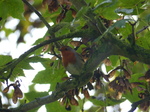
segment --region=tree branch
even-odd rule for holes
[[[57,87],[55,91],[53,91],[51,95],[45,96],[37,99],[29,103],[23,105],[18,108],[12,109],[10,110],[13,112],[24,112],[40,106],[42,105],[56,101],[61,98],[63,97],[64,93],[71,89],[73,89],[77,87],[80,87],[84,85],[89,81],[93,74],[93,72],[105,58],[111,55],[121,55],[127,57],[133,61],[137,61],[135,60],[145,63],[150,64],[150,50],[147,50],[139,46],[135,45],[134,46],[134,47],[129,44],[118,39],[112,34],[108,32],[105,36],[105,39],[101,39],[97,42],[94,43],[95,46],[92,49],[91,58],[90,56],[89,60],[85,63],[83,71],[81,75],[77,81],[77,79],[69,80],[65,81],[67,82],[60,83]],[[16,61],[13,62],[11,66],[15,66],[22,60],[26,57],[32,52],[41,47],[52,42],[58,41],[63,39],[76,37],[80,37],[84,33],[79,31],[80,32],[77,32],[71,33],[67,35],[61,36],[61,38],[56,38],[49,40],[45,41],[42,43],[32,48],[19,57]],[[105,30],[103,26],[101,26],[101,22],[99,21],[95,21],[94,17],[94,14],[91,13],[89,17],[93,16],[92,19],[90,18],[90,20],[93,20],[95,24],[91,23],[90,22],[91,26],[90,25],[91,29],[93,27],[96,29],[97,33],[95,38],[99,36],[100,37],[103,30]],[[78,10],[84,5],[85,7],[86,3],[82,0],[71,0],[72,2]],[[101,33],[99,33],[99,28],[103,29]],[[98,27],[96,22],[99,22]]]
[[[38,98],[35,100],[31,102],[21,106],[21,107],[14,109],[12,109],[12,112],[18,112],[27,111],[32,109],[43,105],[49,103],[56,101],[61,98],[63,97],[64,93],[68,91],[69,90],[73,89],[77,87],[81,87],[87,84],[91,77],[92,77],[93,73],[93,72],[97,67],[100,63],[101,62],[105,59],[105,57],[109,56],[111,52],[109,52],[110,49],[110,45],[108,48],[107,45],[103,44],[98,46],[98,50],[97,48],[94,52],[95,52],[97,53],[93,53],[91,57],[87,62],[85,65],[81,75],[80,75],[79,79],[67,80],[66,82],[60,83],[57,87],[55,91],[53,91],[51,95],[39,98]],[[108,51],[106,54],[105,50]],[[92,65],[91,63],[92,61]],[[97,60],[99,61],[96,61]]]
[[[129,59],[134,60],[140,61],[148,64],[149,63],[150,65],[150,59],[149,61],[150,56],[150,52],[146,53],[144,53],[145,51],[146,50],[141,47],[137,46],[134,47],[136,48],[131,47],[131,45],[123,42],[118,39],[117,39],[112,35],[107,35],[109,42],[107,39],[104,43],[100,42],[102,44],[97,44],[95,48],[93,47],[94,52],[89,59],[85,64],[83,71],[81,75],[77,81],[77,79],[69,80],[58,85],[55,91],[53,91],[51,95],[39,98],[18,108],[14,109],[12,109],[12,112],[14,112],[27,111],[45,104],[53,102],[63,97],[64,93],[71,89],[73,89],[77,87],[80,87],[84,85],[89,81],[93,74],[93,72],[105,58],[111,55],[122,55],[129,58]],[[140,56],[143,56],[147,58],[143,60],[142,61],[143,57]],[[131,53],[132,51],[132,55]]]
[[[104,43],[100,44],[97,46],[96,47],[90,58],[85,65],[82,73],[78,80],[77,79],[69,80],[65,82],[59,84],[56,89],[57,90],[53,91],[51,95],[39,98],[29,103],[25,104],[18,108],[14,109],[12,109],[12,112],[18,112],[27,111],[32,109],[43,105],[49,103],[56,101],[61,98],[63,97],[64,93],[71,89],[73,89],[77,87],[80,87],[84,85],[89,81],[92,76],[93,73],[92,73],[103,60],[107,57],[111,55],[118,54],[120,54],[125,55],[125,56],[135,60],[141,59],[141,57],[138,57],[139,55],[134,54],[134,52],[140,52],[140,50],[139,49],[135,49],[131,48],[132,47],[125,44],[127,43],[123,43],[119,40],[111,37],[111,39],[112,43],[111,43],[107,41]],[[133,54],[135,55],[134,57],[130,56],[130,54],[128,52],[132,51],[133,49],[134,51]],[[147,54],[143,54],[139,53],[142,55],[146,55]],[[150,55],[147,57],[149,60]],[[124,54],[128,53],[127,54],[127,55]],[[150,63],[150,61],[147,62]],[[120,43],[122,44],[117,44]],[[140,49],[142,49],[141,47]],[[110,35],[109,36],[110,38]]]
[[[11,109],[11,112],[25,112],[34,108],[41,106],[45,104],[51,103],[55,101],[56,101],[64,96],[65,92],[66,92],[71,89],[73,89],[77,87],[81,87],[87,84],[87,83],[90,79],[92,77],[92,73],[91,72],[87,73],[86,71],[82,71],[84,72],[80,75],[82,76],[78,78],[80,79],[67,80],[66,82],[63,82],[59,84],[58,85],[55,91],[53,91],[51,95],[46,96],[39,98],[38,98],[35,100],[29,103],[22,105],[21,106],[17,108]]]
[[[126,42],[122,41],[118,39],[113,35],[112,34],[108,34],[107,36],[108,40],[105,40],[110,43],[113,48],[112,53],[112,55],[121,55],[128,58],[132,61],[135,62],[133,61],[138,61],[146,64],[150,64],[150,50],[148,49],[144,49],[144,48],[137,45],[136,44],[133,46],[130,44]]]
[[[148,97],[147,97],[143,99],[133,103],[132,106],[132,108],[127,112],[134,112],[134,111],[138,106],[139,105],[144,102],[148,101],[150,98]]]
[[[88,35],[88,34],[87,30],[81,30],[79,31],[73,32],[66,35],[63,35],[59,37],[53,38],[54,39],[47,40],[33,47],[20,56],[18,59],[16,59],[3,67],[4,68],[0,69],[0,73],[3,74],[4,71],[9,71],[7,70],[12,69],[11,71],[12,73],[13,68],[15,68],[15,66],[28,56],[33,52],[43,46],[54,42],[69,38],[78,37],[80,37],[84,35]],[[1,79],[8,79],[9,78],[11,74],[9,74],[8,77],[4,78],[3,76]]]

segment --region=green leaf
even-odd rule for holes
[[[66,26],[62,28],[58,31],[56,33],[56,37],[58,37],[62,35],[64,35],[70,33],[70,29],[67,27],[71,27],[67,25]]]
[[[47,111],[48,112],[68,112],[65,108],[65,105],[62,105],[57,101],[46,105]],[[71,106],[71,111],[68,111],[71,112],[79,112],[79,109],[78,111],[77,106]],[[57,108],[58,107],[60,108]]]
[[[138,97],[139,92],[140,93],[145,91],[144,90],[142,91],[138,91],[137,88],[132,88],[132,95],[129,91],[124,94],[123,93],[123,97],[127,97],[125,98],[127,99],[131,102],[135,102],[141,99]],[[140,77],[144,75],[140,73],[135,73],[137,74],[132,74],[131,78],[132,77],[133,78],[129,79],[130,83],[133,82],[140,82],[144,84],[145,83],[147,82],[144,80],[139,80],[139,76]],[[141,87],[145,88],[144,85],[138,85]]]
[[[79,53],[79,54],[82,53],[84,47],[85,49],[87,46],[83,44],[79,45],[81,46],[75,51]]]
[[[139,62],[135,63],[132,62],[128,64],[128,69],[129,67],[132,72],[132,74],[133,74],[139,73],[140,75],[140,73],[144,75],[144,73],[145,73],[147,69],[144,65],[143,63],[137,63]]]
[[[117,0],[105,0],[105,1],[96,6],[95,11],[97,13],[101,15],[101,17],[105,18],[106,19],[111,20],[119,18],[118,14],[115,12],[116,8],[117,8],[118,4]]]
[[[96,5],[98,6],[95,7],[96,11],[97,9],[102,7],[107,6],[112,3],[112,0],[104,0],[104,1]]]
[[[144,0],[137,0],[139,1],[135,0],[119,0],[121,6],[124,7],[128,8],[132,8],[138,5],[139,3],[141,5],[143,1]]]
[[[15,18],[23,19],[24,6],[22,1],[20,0],[1,0],[0,3],[0,10],[1,8],[0,13],[0,17],[3,17],[1,18],[6,19],[6,17],[11,16]]]
[[[145,18],[148,24],[149,22],[150,24],[150,14],[148,14]]]
[[[131,14],[133,11],[133,9],[125,9],[127,8],[122,9],[118,8],[120,9],[116,9],[115,12],[120,13],[127,14]]]
[[[125,93],[127,94],[123,94],[123,97],[125,97],[131,102],[135,102],[141,99],[138,97],[139,92],[140,93],[145,91],[144,90],[142,91],[138,91],[137,88],[132,88],[132,95],[129,91],[127,92]],[[139,76],[140,77],[144,75],[141,73],[135,73],[137,74],[132,74],[131,77],[133,78],[129,79],[130,83],[135,82],[143,83],[143,84],[147,82],[144,80],[139,80]],[[138,85],[141,87],[146,88],[144,86],[146,85]]]
[[[94,105],[101,106],[111,106],[121,103],[127,99],[114,100],[116,99],[107,98],[106,101],[105,101],[101,99],[94,98],[90,98],[89,101],[91,101]]]
[[[14,68],[12,75],[16,77],[17,76],[24,76],[24,71],[23,70],[25,69],[30,70],[28,69],[33,69],[33,68],[30,64],[30,63],[34,63],[41,62],[42,63],[49,62],[50,59],[42,58],[38,56],[33,56],[35,57],[30,57],[23,60]],[[12,76],[10,80],[13,80],[15,78],[13,77]]]
[[[48,95],[48,92],[41,92],[33,91],[28,92],[30,93],[25,93],[25,96],[26,98],[29,102],[35,100],[36,98],[43,97]]]
[[[58,65],[55,65],[56,63],[52,66],[54,67],[47,66],[47,64],[43,66],[47,67],[45,68],[47,69],[39,72],[38,73],[35,77],[32,82],[35,83],[44,84],[48,84],[46,83],[51,84],[50,89],[50,90],[54,90],[56,86],[56,85],[58,82],[62,82],[62,77],[66,77],[66,74],[63,66],[61,66],[57,68]]]
[[[144,47],[146,49],[150,49],[150,41],[149,36],[150,38],[150,32],[148,32],[150,31],[146,32],[144,36],[140,38],[136,39],[136,43],[142,47]]]
[[[126,92],[126,94],[123,94],[123,98],[124,97],[130,101],[132,103],[137,101],[141,99],[138,97],[138,90],[137,92],[136,88],[133,88],[132,90],[133,94],[129,93],[131,92]]]
[[[30,57],[27,59],[25,61],[33,63],[35,63],[39,62],[44,63],[48,61],[49,62],[50,62],[52,61],[48,58],[43,58],[39,56],[32,56],[34,57]]]
[[[122,37],[122,39],[126,39],[132,32],[132,28],[131,25],[126,23],[124,27],[123,25],[118,31],[120,33]]]
[[[29,93],[25,93],[25,97],[27,101],[27,103],[33,101],[37,99],[38,100],[37,98],[47,96],[49,94],[46,92],[42,92],[30,91]],[[36,108],[33,109],[28,111],[29,112],[37,112],[37,111],[40,107]]]
[[[119,56],[113,55],[109,57],[110,60],[112,64],[112,66],[116,66],[119,58]]]
[[[33,52],[34,55],[40,55],[42,51],[42,49],[45,47],[42,47],[38,49]],[[33,45],[35,45],[39,44],[44,41],[44,38],[39,38],[41,39],[37,39],[34,43]]]
[[[12,74],[14,76],[9,79],[11,80],[15,80],[13,79],[17,76],[24,76],[24,74],[23,69],[18,66],[16,66],[13,71]]]
[[[116,29],[120,28],[124,28],[126,24],[130,19],[124,19],[120,20],[114,23],[109,29],[111,30],[115,28],[118,28]]]
[[[86,0],[86,3],[92,7],[94,7],[102,1],[104,0]]]
[[[0,66],[2,66],[6,64],[7,64],[7,63],[12,61],[12,57],[7,55],[0,55]]]

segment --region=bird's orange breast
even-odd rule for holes
[[[74,64],[76,61],[76,57],[74,53],[69,51],[65,51],[63,52],[62,53],[62,60],[64,67],[67,67],[69,63]]]

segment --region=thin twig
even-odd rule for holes
[[[132,32],[131,36],[132,34],[131,39],[132,37],[131,45],[135,45],[135,31],[134,26],[136,25],[137,21],[133,23],[132,23],[129,21],[128,21],[129,23],[132,27]]]
[[[149,26],[144,26],[143,28],[136,32],[136,35],[147,29]]]
[[[32,11],[36,13],[41,20],[46,26],[48,29],[48,31],[51,35],[52,32],[51,27],[42,15],[31,5],[25,0],[22,0]]]

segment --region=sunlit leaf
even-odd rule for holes
[[[38,73],[35,77],[32,82],[42,84],[51,84],[50,90],[54,90],[56,86],[57,83],[62,82],[62,78],[66,76],[64,68],[61,66],[59,67],[61,68],[53,67],[52,67],[48,66],[50,67],[46,68],[47,69],[39,72]]]

